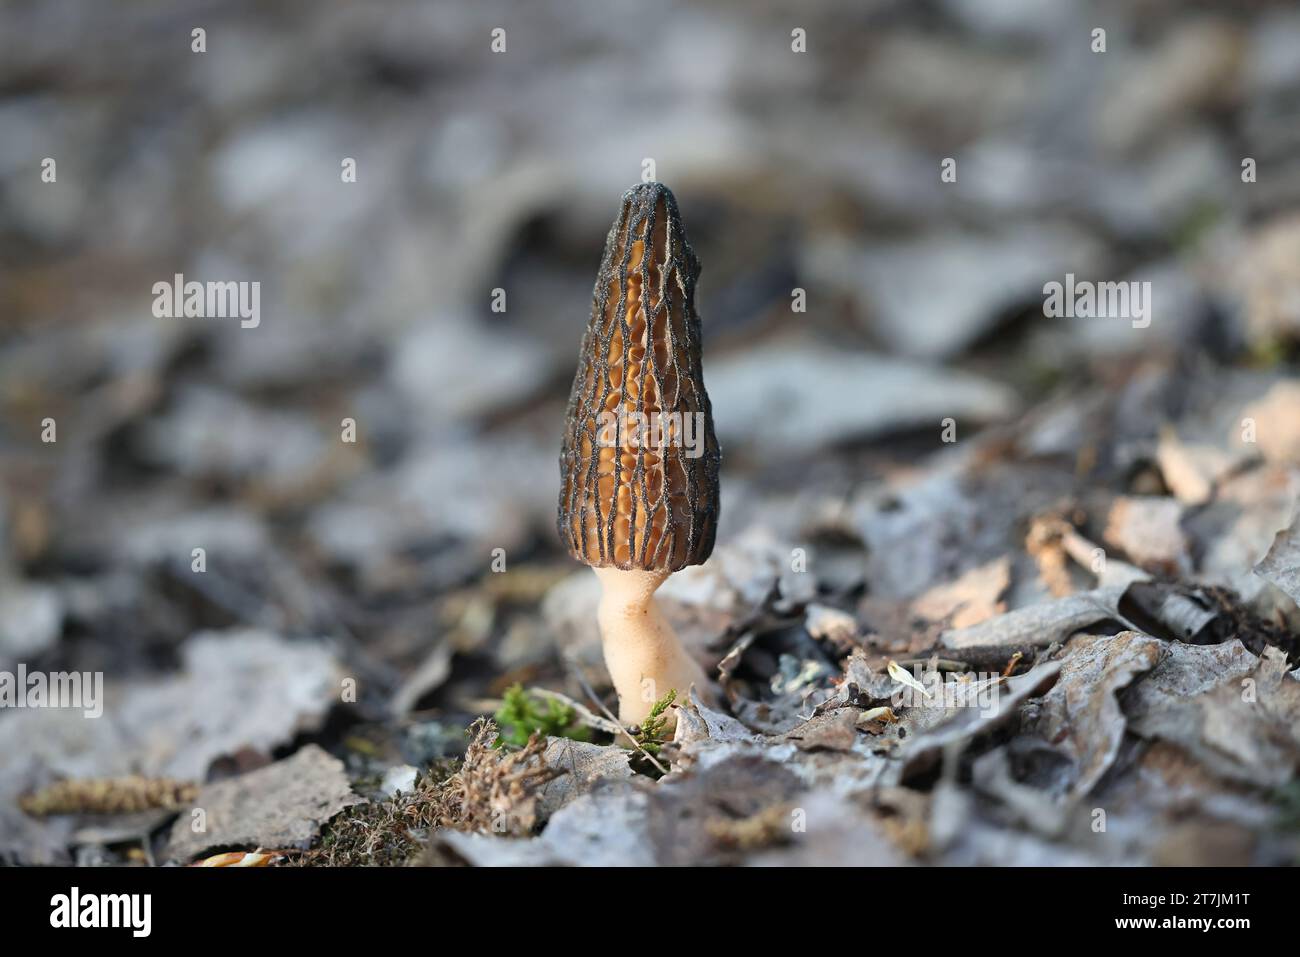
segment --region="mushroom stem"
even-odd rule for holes
[[[654,593],[668,577],[669,571],[594,567],[602,586],[598,615],[605,661],[619,699],[619,720],[627,726],[639,725],[645,720],[655,702],[670,690],[676,689],[679,701],[686,700],[692,685],[707,700],[711,695],[711,688],[704,670],[683,648],[675,632],[663,616],[654,600]]]

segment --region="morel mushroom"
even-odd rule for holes
[[[560,462],[562,483],[556,528],[574,557],[594,567],[603,588],[598,617],[606,663],[619,699],[619,718],[626,725],[640,725],[658,698],[675,689],[683,700],[692,684],[706,698],[711,690],[701,665],[689,656],[654,602],[654,593],[673,571],[706,561],[713,549],[719,512],[719,451],[701,371],[700,323],[693,300],[700,264],[687,241],[674,196],[663,184],[648,182],[625,193],[620,214],[608,234],[569,404]]]

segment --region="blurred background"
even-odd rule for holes
[[[823,558],[816,582],[785,582],[786,600],[836,600],[885,634],[915,595],[1021,543],[1031,509],[1100,483],[1168,494],[1149,467],[1163,424],[1226,447],[1234,415],[1287,374],[1300,331],[1300,12],[1292,2],[958,0],[755,2],[253,2],[8,0],[0,10],[0,667],[101,670],[117,689],[194,670],[198,635],[225,667],[253,637],[249,659],[299,645],[323,649],[327,671],[358,678],[358,699],[344,714],[317,699],[265,737],[268,753],[309,731],[426,761],[511,682],[548,683],[581,697],[561,661],[566,654],[604,691],[590,613],[591,575],[562,554],[554,530],[561,423],[605,232],[646,161],[674,192],[700,262],[705,375],[723,448],[723,511],[715,562],[664,590],[704,650],[764,599],[796,546]],[[945,454],[939,423],[952,417],[960,444],[977,435],[1031,438],[1034,468],[962,497],[940,482],[909,513],[891,498]],[[1043,284],[1069,274],[1092,280],[1151,280],[1153,322],[1044,318]],[[261,322],[154,317],[152,285],[184,278],[261,282]],[[27,747],[0,770],[10,792],[46,774],[175,767],[96,741],[82,751]],[[1283,487],[1234,561],[1246,571],[1288,519],[1293,485]],[[1216,527],[1192,552],[1196,570],[1227,566]],[[1033,574],[1013,575],[1011,607],[1047,593]],[[13,852],[34,859],[61,843],[45,832]],[[44,158],[57,160],[57,182],[41,182]],[[356,444],[340,441],[344,418],[356,420]],[[206,30],[206,52],[191,51],[193,28]],[[192,572],[192,549],[205,549],[206,572]],[[512,574],[491,573],[496,548]]]

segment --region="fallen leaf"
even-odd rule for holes
[[[853,709],[841,709],[814,717],[787,733],[786,738],[795,743],[798,748],[805,751],[821,750],[842,751],[849,751],[858,740],[857,727],[858,712]]]
[[[932,696],[930,692],[912,675],[891,659],[887,665],[887,671],[894,680],[920,693],[927,698]]]
[[[1127,630],[1113,637],[1078,636],[1069,642],[1057,683],[1043,698],[1037,730],[1049,742],[1058,742],[1074,763],[1076,776],[1070,793],[1081,796],[1089,793],[1114,762],[1125,732],[1125,719],[1116,697],[1117,692],[1129,686],[1136,677],[1151,670],[1159,662],[1162,642]]]
[[[1293,600],[1300,604],[1300,515],[1290,526],[1278,532],[1266,555],[1254,568],[1255,574],[1265,579],[1285,593]]]
[[[538,794],[537,816],[546,819],[575,799],[610,781],[632,781],[635,775],[629,763],[629,752],[621,747],[611,745],[603,746],[556,737],[549,739],[543,758],[547,766],[565,773],[544,784]]]
[[[201,781],[215,759],[247,750],[265,754],[300,732],[316,728],[339,697],[339,667],[329,649],[318,643],[286,640],[261,630],[197,633],[181,648],[181,672],[157,680],[105,686],[103,717],[87,721],[80,710],[56,709],[3,710],[0,714],[0,851],[34,863],[52,863],[61,859],[73,825],[55,819],[36,820],[21,814],[16,804],[19,792],[38,789],[56,778],[110,778],[133,774]]]
[[[1002,598],[1011,582],[1011,562],[1009,557],[1004,556],[972,569],[950,583],[936,586],[928,590],[913,603],[913,612],[932,622],[945,622],[950,628],[958,629],[978,624],[1007,610]]]
[[[1278,787],[1293,779],[1300,765],[1300,682],[1288,673],[1284,653],[1269,647],[1258,660],[1236,641],[1210,648],[1172,644],[1159,666],[1129,692],[1123,704],[1132,730],[1143,737],[1163,740],[1178,745],[1217,776],[1261,786]]]
[[[1096,589],[1021,608],[966,628],[946,631],[941,635],[940,642],[944,647],[959,651],[980,648],[1002,648],[1013,650],[1041,647],[1062,641],[1077,632],[1108,620],[1121,621],[1117,605],[1123,593],[1123,588],[1109,587]]]
[[[953,709],[954,715],[936,727],[907,739],[902,756],[904,760],[896,772],[900,780],[911,777],[933,766],[945,749],[953,745],[963,745],[1009,720],[1027,699],[1044,694],[1056,680],[1062,665],[1054,661],[1039,664],[1025,674],[1008,679],[996,691],[991,708],[971,706]]]
[[[1274,384],[1262,398],[1242,409],[1241,420],[1253,422],[1254,440],[1260,453],[1270,462],[1280,464],[1300,464],[1300,381],[1284,380]],[[1239,449],[1250,444],[1243,439],[1243,430],[1236,426],[1229,437]]]
[[[172,828],[166,856],[175,860],[191,860],[212,847],[268,847],[305,849],[318,834],[322,825],[346,808],[364,801],[353,793],[342,763],[312,743],[283,760],[253,772],[206,785],[194,800],[193,809],[203,811],[202,817],[183,812]],[[202,821],[203,827],[196,831],[196,823]]]
[[[1192,506],[1204,504],[1212,499],[1217,483],[1241,463],[1243,456],[1205,443],[1196,444],[1183,442],[1172,427],[1166,426],[1161,430],[1157,445],[1156,460],[1165,484],[1179,502]]]
[[[1111,508],[1103,537],[1108,544],[1119,549],[1140,566],[1170,576],[1185,574],[1190,570],[1189,543],[1180,526],[1184,508],[1176,499],[1152,496],[1124,496],[1116,499]]]
[[[648,835],[648,812],[649,798],[645,792],[629,784],[619,788],[603,789],[579,796],[554,814],[539,837],[516,839],[444,830],[438,832],[437,840],[474,866],[580,866],[607,867],[656,865],[656,844]]]
[[[805,628],[813,638],[830,642],[834,646],[848,650],[858,641],[859,635],[857,623],[853,616],[839,609],[814,603],[808,605],[805,610]]]

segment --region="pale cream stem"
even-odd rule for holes
[[[626,725],[639,725],[645,720],[655,702],[671,689],[676,689],[678,703],[687,701],[692,684],[707,701],[711,696],[711,687],[703,669],[684,649],[670,624],[665,620],[654,599],[654,593],[668,577],[670,572],[620,569],[613,567],[594,567],[603,589],[598,614],[605,660],[619,700],[619,719]],[[670,723],[676,720],[670,713]]]

